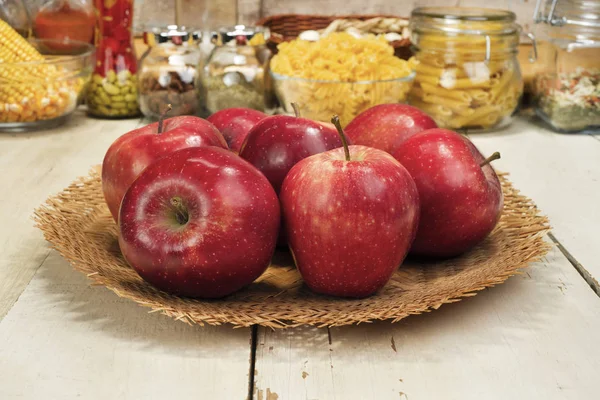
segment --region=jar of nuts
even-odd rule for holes
[[[166,104],[170,104],[172,108],[170,115],[194,115],[199,114],[199,103],[196,93],[197,67],[200,61],[201,53],[197,44],[199,37],[192,29],[174,25],[163,28],[155,28],[144,34],[145,42],[151,45],[140,61],[139,72],[139,98],[141,111],[147,117],[155,119],[159,118]]]
[[[133,18],[133,0],[114,0],[108,1],[96,0],[95,4],[100,17],[98,18],[99,34],[97,38],[96,67],[87,91],[87,99],[88,113],[93,116],[107,118],[124,118],[135,117],[139,115],[137,95],[137,61],[132,44],[131,29]]]
[[[243,107],[264,111],[269,104],[267,75],[265,71],[271,54],[265,44],[269,36],[269,29],[262,27],[250,27],[242,25],[237,25],[233,27],[226,27],[219,30],[216,46],[212,51],[200,75],[199,95],[204,107],[210,114],[226,108],[235,107]]]

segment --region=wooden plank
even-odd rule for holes
[[[200,29],[217,29],[222,26],[235,25],[237,17],[237,4],[236,0],[203,1],[193,0],[181,0],[183,12],[181,16],[181,22],[183,25],[190,26]]]
[[[559,134],[549,131],[536,120],[528,121],[524,118],[518,118],[509,129],[499,132],[483,134],[470,134],[471,138],[481,151],[487,154],[497,151],[501,151],[502,159],[494,162],[495,167],[501,170],[510,172],[512,181],[529,196],[534,199],[544,214],[548,216],[554,229],[552,233],[582,266],[584,274],[589,273],[595,282],[591,281],[598,291],[600,287],[597,282],[600,278],[600,248],[597,244],[596,236],[597,228],[600,224],[600,214],[598,206],[600,198],[600,142],[592,136],[586,135]]]
[[[528,269],[526,273],[459,303],[447,305],[432,313],[407,318],[396,324],[385,322],[330,329],[330,340],[326,329],[305,328],[282,331],[259,329],[257,350],[254,399],[265,399],[267,392],[283,399],[490,399],[581,399],[597,397],[597,378],[600,373],[600,344],[597,333],[600,329],[600,300],[588,287],[558,249],[554,248],[545,260]]]
[[[262,16],[262,0],[237,0],[237,9],[238,23],[252,25],[256,23]]]
[[[33,210],[51,194],[59,191],[78,176],[87,174],[90,167],[101,162],[106,150],[115,138],[139,125],[140,120],[122,120],[116,121],[89,119],[79,112],[67,125],[58,129],[30,134],[0,135],[0,170],[11,172],[0,174],[0,186],[8,189],[3,192],[4,207],[0,211],[0,307],[3,315],[15,304],[0,324],[0,398],[55,399],[87,398],[92,399],[118,398],[122,399],[195,398],[201,392],[209,398],[243,398],[247,397],[251,329],[234,330],[227,326],[202,328],[188,326],[157,314],[148,314],[145,309],[101,287],[91,287],[86,277],[75,271],[54,251],[50,251],[41,234],[30,219]]]
[[[107,148],[116,137],[138,125],[139,120],[125,120],[117,121],[86,119],[81,111],[64,126],[53,130],[30,133],[12,134],[0,133],[0,181],[0,187],[4,188],[2,195],[3,206],[0,210],[0,250],[0,319],[4,316],[18,297],[48,254],[49,250],[45,244],[41,232],[34,227],[31,218],[34,208],[40,204],[51,194],[59,191],[70,183],[75,177],[87,174],[90,166],[100,163]]]
[[[87,278],[74,270],[57,252],[52,251],[35,277],[10,312],[0,323],[0,399],[99,399],[245,399],[248,394],[248,379],[250,356],[250,329],[234,329],[229,326],[215,327],[190,326],[158,314],[151,314],[133,302],[119,297],[103,287],[91,287]]]

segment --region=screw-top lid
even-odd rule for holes
[[[144,32],[144,41],[147,45],[152,46],[157,44],[168,43],[179,45],[190,42],[190,40],[196,41],[200,39],[200,32],[190,27],[174,25],[169,25],[167,26],[155,27],[151,28]]]
[[[224,27],[219,30],[219,35],[221,44],[226,44],[235,41],[235,45],[247,45],[250,40],[255,36],[259,34],[263,35],[265,40],[268,40],[270,33],[269,29],[265,27],[255,27],[243,25],[234,25],[236,26]]]

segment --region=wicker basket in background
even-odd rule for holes
[[[376,19],[402,20],[406,21],[408,19],[402,17],[386,15],[360,15],[338,16],[309,15],[291,14],[282,14],[267,17],[259,21],[256,25],[268,27],[271,32],[271,37],[268,42],[269,47],[273,53],[277,52],[276,45],[282,42],[295,39],[302,32],[308,30],[323,30],[336,20],[350,20],[367,21]],[[407,60],[412,54],[410,48],[410,39],[404,38],[389,43],[394,47],[396,56]],[[387,33],[376,29],[371,33]]]

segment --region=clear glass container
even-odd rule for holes
[[[138,69],[139,95],[140,109],[146,117],[157,119],[164,111],[169,103],[172,108],[168,116],[187,115],[196,115],[200,113],[199,101],[196,90],[198,72],[197,68],[201,58],[201,52],[197,45],[198,38],[191,29],[174,25],[170,25],[163,28],[156,28],[144,34],[145,42],[150,46],[140,60]]]
[[[34,28],[35,36],[40,39],[71,40],[93,43],[96,23],[96,17],[93,2],[92,0],[51,0],[45,2],[43,6],[39,9],[34,19]]]
[[[441,127],[465,130],[489,130],[506,126],[517,109],[523,92],[523,82],[517,57],[521,28],[515,21],[515,14],[509,11],[478,8],[438,7],[416,8],[412,13],[410,26],[415,54],[417,61],[415,83],[409,95],[409,103],[420,108],[432,116]]]
[[[268,29],[260,27],[248,27],[241,25],[220,29],[217,44],[203,66],[199,81],[199,95],[206,112],[210,114],[226,108],[235,107],[244,107],[263,111],[267,108],[269,83],[266,71],[270,52],[266,46],[265,41],[268,37],[269,33]]]
[[[540,58],[546,61],[535,80],[534,92],[536,101],[536,113],[553,129],[560,132],[579,132],[600,133],[600,2],[587,0],[538,0],[534,20],[538,25],[537,36],[540,41]]]
[[[137,60],[134,50],[131,31],[133,20],[133,0],[95,0],[95,4],[98,15],[98,33],[96,37],[96,67],[87,94],[88,115],[103,118],[131,118],[139,115],[137,84]]]

